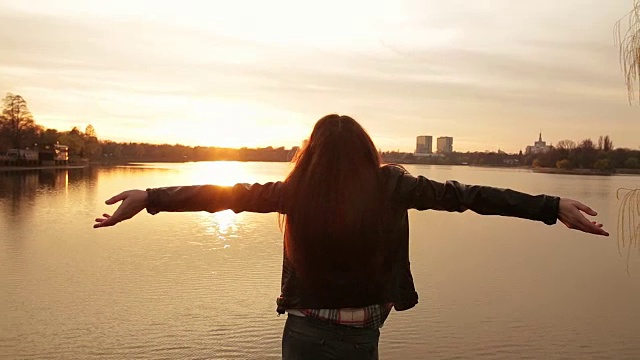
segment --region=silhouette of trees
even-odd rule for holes
[[[40,135],[40,139],[39,143],[44,145],[51,144],[55,144],[59,141],[61,134],[58,130],[54,129],[45,129]]]
[[[575,167],[582,168],[592,168],[598,154],[598,151],[595,146],[592,140],[589,138],[581,141],[579,145],[576,150],[577,150],[575,159],[577,163]]]
[[[85,145],[83,135],[77,127],[73,127],[71,131],[62,133],[58,140],[60,144],[68,146],[69,150],[69,157],[83,157]]]
[[[604,138],[603,150],[606,151],[612,151],[614,148],[613,142],[607,134]]]
[[[92,124],[87,125],[83,133],[78,127],[62,132],[55,129],[46,129],[36,124],[26,105],[26,101],[19,95],[7,94],[4,100],[3,113],[0,122],[0,152],[12,147],[30,147],[36,144],[49,145],[58,143],[69,147],[69,154],[71,159],[83,158],[95,161],[120,163],[132,161],[163,161],[167,162],[228,160],[237,161],[290,161],[298,148],[287,149],[283,147],[249,148],[234,149],[228,148],[140,143],[135,142],[121,143],[110,141],[100,141]],[[508,166],[529,165],[567,169],[579,168],[586,169],[605,169],[624,168],[635,169],[639,167],[640,150],[614,149],[612,139],[608,135],[599,137],[597,147],[591,139],[585,139],[578,144],[568,139],[559,141],[554,149],[541,154],[508,154],[504,152],[482,152],[452,153],[445,156],[423,157],[416,157],[412,154],[396,151],[380,153],[384,161],[399,163],[442,164],[461,164],[491,166]]]
[[[625,168],[634,169],[638,168],[639,164],[638,158],[632,157],[629,158],[628,157],[624,163],[625,167]]]
[[[90,159],[99,158],[102,153],[101,145],[97,137],[96,131],[90,123],[86,128],[83,137],[84,143],[83,152],[82,156]]]
[[[640,105],[640,0],[633,0],[633,9],[616,23],[614,28],[616,44],[619,48],[619,52],[620,64],[624,74],[630,103],[632,103],[635,97],[637,86],[638,102]]]
[[[604,136],[600,136],[598,142],[598,150],[609,151],[613,150],[613,144],[611,140],[608,135]]]
[[[565,139],[566,140],[561,140],[556,144],[556,148],[563,150],[569,151],[574,150],[577,146],[575,142],[571,140]]]
[[[524,164],[542,167],[556,167],[562,169],[596,169],[601,170],[624,169],[634,169],[638,168],[638,158],[640,158],[640,151],[622,148],[618,149],[614,149],[613,142],[609,136],[599,136],[598,145],[596,146],[591,139],[583,139],[577,147],[574,142],[570,140],[562,140],[551,150],[541,154],[528,155],[525,159]]]
[[[59,144],[68,146],[70,159],[85,159],[108,162],[147,161],[201,161],[224,160],[247,161],[290,161],[296,150],[288,150],[283,147],[249,148],[235,149],[212,147],[191,147],[182,145],[154,144],[139,143],[135,142],[121,143],[110,141],[100,141],[92,124],[87,125],[83,133],[78,127],[74,127],[69,131],[59,131],[55,129],[45,129],[41,126],[37,125],[22,96],[8,93],[3,101],[2,115],[0,119],[0,153],[12,148],[19,148],[32,147],[36,145],[46,145]]]
[[[90,123],[85,129],[85,136],[88,138],[97,138],[96,132],[94,128]]]
[[[0,118],[0,135],[3,139],[6,147],[13,147],[18,148],[31,145],[34,143],[42,129],[42,128],[36,125],[32,115],[28,108],[26,101],[19,95],[15,95],[8,92],[3,100],[2,114]]]

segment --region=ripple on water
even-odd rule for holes
[[[29,190],[30,180],[13,189],[0,183],[0,351],[1,359],[181,359],[279,359],[280,339],[286,316],[276,317],[275,300],[279,293],[283,240],[274,214],[203,213],[143,215],[113,228],[94,231],[89,227],[94,217],[107,209],[102,201],[127,186],[157,186],[215,179],[216,172],[225,170],[222,162],[211,168],[206,164],[169,166],[171,171],[152,169],[103,169],[85,179],[70,175],[68,188]],[[434,212],[411,212],[411,260],[421,304],[409,311],[392,313],[381,334],[381,359],[530,359],[583,358],[640,359],[640,311],[640,284],[635,277],[640,261],[631,258],[631,278],[626,273],[624,260],[618,256],[615,243],[597,240],[557,227],[547,227],[520,220]],[[615,189],[635,185],[637,178],[586,179],[537,174],[523,172],[408,166],[409,171],[439,180],[457,178],[467,182],[509,186],[515,184],[523,191],[578,197],[600,210],[602,223],[615,225]],[[242,169],[247,182],[279,179],[287,164],[233,164]]]

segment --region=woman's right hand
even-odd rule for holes
[[[131,218],[144,209],[145,209],[147,201],[147,192],[143,190],[128,190],[117,195],[105,201],[108,206],[116,203],[122,201],[120,205],[112,215],[107,214],[103,214],[103,217],[95,219],[94,228],[113,226],[120,222]]]
[[[587,219],[583,214],[583,212],[592,216],[596,216],[597,212],[581,202],[575,200],[564,198],[560,199],[558,214],[558,219],[570,229],[574,229],[593,234],[605,236],[609,236],[609,233],[604,230],[602,224]]]

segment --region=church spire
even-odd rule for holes
[[[539,137],[539,141],[541,142],[542,141],[542,137],[541,132],[540,130]]]

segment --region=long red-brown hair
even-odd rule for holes
[[[329,270],[342,272],[363,281],[368,281],[378,274],[382,256],[379,222],[383,205],[383,194],[379,171],[381,164],[380,156],[367,132],[351,117],[332,114],[319,119],[308,140],[294,158],[295,164],[285,181],[286,196],[285,215],[281,219],[284,224],[285,254],[303,280],[317,282],[332,281],[327,276]]]

